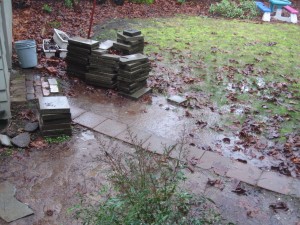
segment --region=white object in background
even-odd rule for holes
[[[54,28],[54,33],[53,38],[57,45],[62,49],[67,49],[69,37],[66,33],[60,30]]]

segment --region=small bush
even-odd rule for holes
[[[44,4],[42,10],[47,13],[51,13],[52,11],[52,7],[47,4]]]
[[[73,6],[73,1],[71,0],[64,0],[64,3],[67,8],[72,8]]]
[[[52,137],[46,137],[45,140],[50,144],[56,143],[60,143],[70,140],[71,137],[66,135],[60,135],[62,136]]]
[[[220,219],[218,214],[209,213],[208,217],[208,210],[205,197],[194,198],[194,196],[179,188],[179,184],[186,179],[183,172],[184,166],[180,160],[170,159],[170,154],[175,147],[166,148],[163,155],[157,155],[136,146],[133,153],[123,154],[118,151],[108,151],[109,144],[106,144],[104,152],[98,159],[107,164],[110,168],[108,179],[112,185],[114,194],[109,193],[106,188],[100,192],[101,200],[95,205],[91,205],[88,201],[83,198],[81,202],[70,210],[74,212],[76,218],[86,225],[92,225],[96,224],[107,225],[117,225],[121,224],[128,225],[153,224],[157,225],[178,224],[191,224],[195,225],[199,224],[210,224]],[[191,213],[193,206],[200,210],[195,210]],[[181,149],[178,154],[181,155]]]
[[[255,2],[250,0],[241,0],[237,2],[230,0],[222,0],[221,2],[216,4],[212,4],[209,10],[209,12],[215,15],[221,16],[229,18],[251,19],[257,16],[259,12],[256,8]]]

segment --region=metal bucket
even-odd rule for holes
[[[35,40],[23,40],[15,42],[15,47],[18,57],[20,66],[23,68],[29,68],[37,66],[37,59],[36,44]]]

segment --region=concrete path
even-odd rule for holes
[[[237,179],[246,183],[279,193],[295,197],[300,198],[300,180],[289,177],[270,171],[264,171],[254,166],[236,161],[230,159],[222,156],[217,153],[206,151],[190,146],[186,146],[189,152],[187,159],[187,163],[200,168],[212,171],[219,175]],[[164,151],[164,146],[173,146],[178,142],[175,140],[163,138],[147,131],[142,130],[134,126],[122,121],[119,121],[96,114],[74,106],[71,106],[71,112],[73,121],[83,126],[110,137],[132,144],[132,140],[129,136],[129,131],[138,139],[143,141],[142,146],[147,149],[155,153],[160,154]],[[172,157],[176,158],[176,149]]]

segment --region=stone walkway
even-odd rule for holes
[[[239,180],[252,185],[279,193],[295,197],[300,198],[300,180],[289,177],[270,171],[263,171],[254,166],[229,159],[213,152],[203,150],[190,146],[186,146],[189,152],[187,159],[188,163],[192,162],[193,165],[202,169],[209,170],[221,176],[225,176]],[[111,119],[85,110],[71,105],[71,112],[73,121],[78,124],[110,137],[132,144],[132,142],[129,136],[129,131],[139,140],[143,140],[142,144],[144,148],[158,154],[163,153],[164,147],[173,146],[177,143],[176,140],[163,138],[152,133],[144,131],[124,122]],[[176,158],[176,149],[171,157]]]

